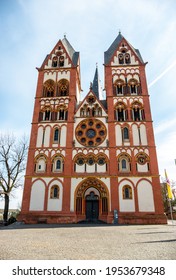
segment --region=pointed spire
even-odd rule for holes
[[[92,91],[94,92],[98,99],[100,99],[101,95],[101,89],[99,77],[98,72],[98,65],[96,62],[96,68],[94,77],[92,85]]]

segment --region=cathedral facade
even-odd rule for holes
[[[127,224],[143,224],[166,223],[166,219],[163,212],[163,208],[156,151],[145,71],[145,64],[140,53],[120,33],[104,54],[104,74],[106,98],[102,100],[97,67],[89,91],[84,99],[80,101],[81,92],[80,61],[79,52],[75,51],[66,37],[59,41],[38,69],[38,77],[29,149],[20,219],[27,223],[63,223],[96,222]]]

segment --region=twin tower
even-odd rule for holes
[[[98,72],[96,67],[94,79],[84,100],[80,101],[81,90],[80,67],[80,56],[70,44],[66,37],[59,41],[38,69],[38,78],[31,133],[21,213],[20,219],[27,223],[101,223],[99,222],[126,224],[144,224],[167,223],[163,212],[163,208],[156,152],[148,92],[145,71],[145,64],[140,53],[120,33],[104,54],[104,70],[106,99],[102,100],[101,96]]]

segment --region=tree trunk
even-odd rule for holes
[[[4,212],[3,216],[4,224],[7,225],[8,218],[9,206],[9,195],[7,194],[5,194],[5,201],[4,208]]]

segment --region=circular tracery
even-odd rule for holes
[[[97,146],[99,145],[105,140],[107,133],[105,125],[100,120],[96,119],[91,119],[87,120],[84,120],[79,123],[76,129],[76,137],[79,143],[85,146]]]

